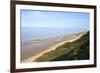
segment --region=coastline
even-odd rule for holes
[[[52,45],[43,51],[40,52],[36,54],[35,55],[23,60],[22,59],[22,63],[33,62],[33,61],[36,62],[34,60],[39,57],[45,53],[52,51],[50,50],[55,50],[57,47],[62,45],[67,42],[72,42],[78,39],[84,34],[86,33],[84,32],[82,33],[75,34],[68,36],[62,37],[59,41],[54,43],[52,47]],[[56,38],[56,40],[58,39],[60,38]],[[52,42],[54,42],[53,40]]]

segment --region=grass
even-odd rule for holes
[[[77,40],[72,42],[68,42],[56,48],[56,49],[46,53],[39,57],[34,61],[39,62],[54,61],[58,61],[73,60],[82,60],[89,59],[89,32],[88,32],[85,34]]]

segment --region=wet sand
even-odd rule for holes
[[[76,40],[81,37],[84,33],[80,33],[71,35],[67,36],[59,37],[52,38],[41,40],[37,39],[39,40],[35,40],[25,41],[20,45],[22,45],[21,48],[22,46],[21,51],[21,61],[22,63],[31,62],[33,61],[38,57],[44,54],[45,53],[55,49],[59,46],[62,45],[67,42],[71,42]]]

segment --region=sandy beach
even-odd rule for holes
[[[82,32],[83,33],[73,34],[68,36],[58,37],[47,39],[39,40],[35,40],[25,41],[20,45],[22,45],[21,48],[21,62],[23,63],[32,62],[37,58],[45,53],[50,52],[48,51],[54,50],[59,46],[60,46],[67,42],[71,42],[76,40],[80,38],[83,34],[86,34]]]

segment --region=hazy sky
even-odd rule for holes
[[[85,28],[83,29],[89,29],[89,17],[90,17],[89,13],[84,13],[80,12],[82,13],[70,12],[60,12],[46,11],[37,11],[25,10],[21,10],[21,27],[31,27],[35,28],[40,27],[38,28],[42,27],[45,28],[43,27],[50,28],[83,28],[81,29]]]

